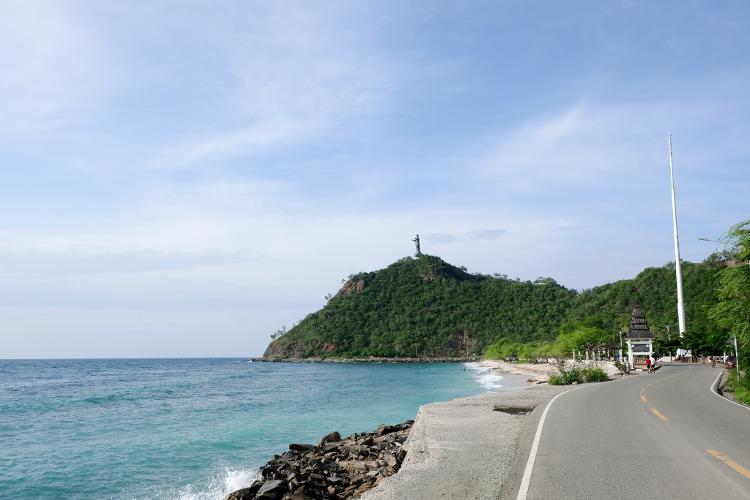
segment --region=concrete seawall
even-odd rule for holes
[[[407,455],[399,471],[394,475],[386,478],[363,496],[363,500],[377,500],[416,499],[433,500],[437,498],[478,499],[500,498],[502,485],[508,478],[515,459],[521,437],[532,419],[532,414],[513,413],[513,408],[527,409],[539,406],[569,387],[544,384],[508,391],[496,392],[425,405],[420,408],[406,444]],[[495,410],[496,406],[510,408],[509,412]]]

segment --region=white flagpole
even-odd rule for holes
[[[677,216],[675,194],[675,184],[673,170],[671,130],[668,135],[669,151],[669,163],[671,183],[671,196],[672,204],[673,226],[674,240],[675,262],[676,281],[677,287],[677,301],[679,328],[679,336],[684,338],[685,328],[685,319],[681,267],[681,262],[680,255]]]

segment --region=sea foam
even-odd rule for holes
[[[250,486],[254,480],[260,477],[258,469],[242,469],[234,470],[226,468],[223,473],[217,475],[209,480],[206,487],[197,489],[192,485],[188,485],[180,489],[176,495],[165,494],[164,498],[178,498],[181,500],[220,500],[226,497],[231,492]]]
[[[472,376],[483,386],[489,390],[503,388],[503,377],[502,375],[487,368],[481,366],[477,363],[473,362],[469,362],[464,365],[472,371]]]

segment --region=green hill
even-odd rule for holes
[[[633,304],[642,304],[651,324],[657,329],[676,322],[674,271],[673,264],[658,268],[648,268],[633,279],[620,281],[580,292],[563,287],[550,278],[539,279],[533,282],[469,273],[434,256],[424,255],[416,258],[404,258],[382,270],[352,275],[322,309],[305,317],[298,325],[273,340],[264,354],[264,358],[351,357],[375,356],[392,357],[453,357],[482,353],[490,344],[503,339],[512,342],[549,341],[554,340],[562,323],[593,318],[603,327],[615,331],[627,323]],[[708,329],[707,309],[712,303],[717,281],[716,272],[722,264],[693,264],[685,261],[683,269],[687,316],[692,328]]]

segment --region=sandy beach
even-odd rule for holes
[[[558,373],[556,364],[542,363],[537,364],[525,363],[511,363],[499,360],[484,360],[476,363],[477,366],[501,373],[509,373],[528,376],[531,383],[547,382],[550,375]],[[609,361],[578,361],[577,364],[588,366],[595,366],[603,369],[609,377],[613,377],[619,374],[619,370],[615,367],[613,362]],[[566,366],[571,366],[575,363],[571,360],[566,360]]]
[[[558,371],[555,365],[549,364],[512,363],[499,360],[484,360],[477,363],[478,366],[502,373],[508,373],[526,376],[533,382],[546,382],[551,374],[557,373]]]

